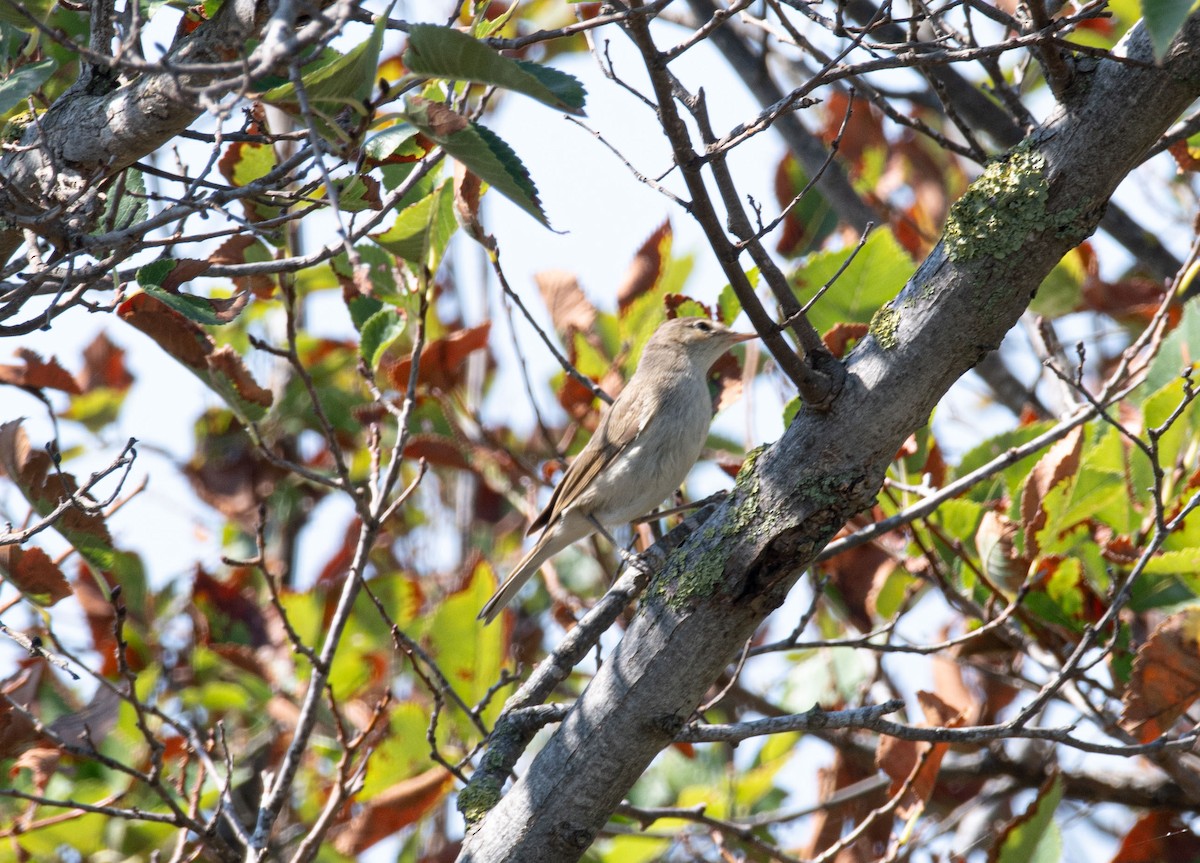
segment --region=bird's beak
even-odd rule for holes
[[[731,333],[731,341],[735,344],[741,343],[758,338],[758,333],[752,333],[746,334],[738,333]]]

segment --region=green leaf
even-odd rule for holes
[[[1080,306],[1082,286],[1087,274],[1085,263],[1078,247],[1063,256],[1043,281],[1030,303],[1030,311],[1048,318],[1056,318],[1074,311]]]
[[[998,863],[1057,863],[1061,856],[1061,836],[1053,820],[1053,815],[1063,796],[1063,784],[1060,776],[1056,775],[1039,790],[1038,796],[1026,812],[1008,825],[1002,832],[998,846],[988,858]]]
[[[1185,304],[1183,314],[1178,325],[1164,340],[1161,348],[1150,365],[1144,385],[1140,390],[1143,394],[1156,392],[1178,377],[1184,368],[1194,368],[1200,353],[1200,300],[1192,299]]]
[[[786,215],[777,251],[786,256],[794,258],[816,248],[837,229],[838,221],[837,213],[817,187],[813,185],[796,203]],[[778,179],[787,181],[786,191],[789,198],[800,193],[809,184],[809,176],[794,158],[786,157],[780,168],[784,176]]]
[[[431,274],[436,272],[449,241],[457,227],[453,211],[453,188],[451,182],[446,181],[427,197],[400,212],[391,228],[380,234],[371,235],[371,239],[387,250],[416,266],[424,266]]]
[[[45,22],[56,3],[52,0],[24,0],[20,4],[5,2],[0,2],[0,22],[11,25],[24,31],[38,32],[34,20]]]
[[[1141,6],[1145,24],[1150,36],[1156,59],[1161,62],[1175,37],[1182,27],[1194,5],[1193,0],[1142,0]]]
[[[430,651],[446,678],[468,704],[475,704],[487,694],[489,687],[500,675],[504,659],[502,626],[485,626],[475,618],[479,610],[493,591],[497,582],[494,571],[486,561],[481,561],[475,567],[465,585],[439,603],[430,620],[427,636]],[[494,716],[500,711],[502,699],[493,699],[485,715]]]
[[[58,66],[52,58],[39,61],[23,65],[5,77],[0,83],[0,115],[6,114],[39,89],[50,77]]]
[[[742,311],[740,300],[731,285],[726,285],[721,291],[718,297],[717,306],[719,320],[728,325],[732,325]],[[754,284],[757,279],[752,279],[750,283]],[[754,274],[757,275],[757,270],[753,270]]]
[[[1200,575],[1200,549],[1194,548],[1187,548],[1173,551],[1167,551],[1153,557],[1146,564],[1144,572],[1149,575],[1160,575],[1185,574]]]
[[[464,80],[493,85],[526,95],[552,107],[574,114],[581,114],[586,98],[584,88],[576,78],[558,70],[529,62],[506,58],[469,35],[447,27],[425,24],[410,27],[408,45],[403,56],[405,67],[415,74],[454,80]]]
[[[1038,422],[1002,433],[983,442],[963,455],[955,476],[961,477],[983,466],[1011,449],[1022,445],[1049,430],[1051,424],[1047,422]],[[972,500],[986,501],[997,493],[997,485],[1002,483],[1009,496],[1019,499],[1020,486],[1038,458],[1040,453],[1033,453],[1001,471],[990,480],[979,483],[967,494]]]
[[[335,111],[344,106],[350,106],[357,114],[365,114],[364,102],[369,98],[374,87],[388,14],[392,10],[390,6],[377,18],[370,37],[347,53],[328,63],[323,63],[317,69],[301,75],[305,95],[309,104],[316,112]],[[261,94],[261,100],[294,113],[299,107],[295,84],[290,81]]]
[[[417,129],[409,123],[398,123],[373,135],[364,142],[363,151],[368,159],[382,162],[389,159],[417,159],[424,155],[425,149],[415,140],[418,133]]]
[[[404,332],[408,319],[393,308],[384,308],[374,314],[364,323],[360,335],[360,352],[372,370],[375,370],[386,351]]]
[[[466,120],[442,104],[415,97],[407,101],[407,119],[427,136],[498,192],[508,198],[544,225],[549,225],[539,199],[537,190],[526,168],[509,145],[485,127]]]
[[[229,322],[220,318],[211,301],[201,297],[165,290],[163,285],[170,275],[182,262],[175,259],[163,258],[145,265],[136,272],[136,279],[144,291],[191,320],[203,325],[218,325]]]
[[[784,407],[782,417],[785,428],[788,428],[803,406],[803,402],[799,395],[790,399]]]
[[[113,230],[122,230],[143,219],[148,209],[145,193],[145,186],[143,173],[130,167],[123,175],[123,183],[114,183],[108,190],[104,217],[98,222],[100,226],[94,235]]]
[[[850,264],[833,285],[809,312],[809,319],[819,332],[825,332],[838,323],[849,322],[868,323],[879,308],[897,295],[913,272],[914,264],[889,230],[881,229],[873,232]],[[834,252],[819,252],[809,256],[796,272],[795,280],[797,293],[803,301],[831,279],[850,253],[847,249]]]

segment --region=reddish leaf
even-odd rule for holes
[[[822,338],[826,348],[837,358],[843,358],[851,347],[869,333],[869,325],[864,323],[848,323],[844,322],[836,325],[826,332]]]
[[[86,393],[101,387],[123,392],[130,388],[134,380],[125,363],[125,351],[113,343],[104,333],[100,333],[83,351],[84,365],[78,377],[81,391]]]
[[[1121,321],[1136,322],[1148,322],[1157,311],[1166,293],[1162,283],[1148,278],[1130,277],[1109,283],[1092,276],[1087,276],[1081,286],[1081,294],[1084,306],[1088,309],[1106,314]]]
[[[140,293],[130,297],[118,306],[117,314],[125,321],[149,336],[172,357],[197,374],[205,365],[205,357],[213,348],[213,343],[204,331],[196,324],[148,294]]]
[[[1142,742],[1149,742],[1164,734],[1200,695],[1200,608],[1192,607],[1172,615],[1160,624],[1138,651],[1133,666],[1131,678],[1123,698],[1122,725]]]
[[[618,308],[622,312],[639,297],[652,289],[661,277],[668,257],[673,235],[671,224],[668,218],[657,227],[637,251],[617,290]]]
[[[589,332],[595,324],[597,310],[583,292],[574,273],[562,270],[547,270],[535,274],[534,278],[550,316],[556,333],[570,348],[573,332]]]
[[[941,449],[936,439],[930,437],[926,460],[921,470],[922,475],[929,475],[931,487],[938,488],[945,484],[947,473],[947,466]]]
[[[416,821],[442,801],[454,785],[454,775],[438,765],[418,775],[401,781],[370,800],[357,800],[355,815],[349,823],[331,832],[334,848],[343,855],[355,856]]]
[[[271,393],[256,384],[240,358],[229,345],[218,348],[210,337],[195,323],[148,294],[138,293],[121,303],[117,310],[119,317],[153,339],[162,349],[224,397],[237,411],[252,419],[260,418],[273,401]]]
[[[53,358],[44,362],[39,355],[33,351],[25,348],[19,348],[15,354],[23,361],[23,365],[0,365],[0,384],[6,384],[37,389],[47,388],[60,390],[72,394],[78,394],[82,391],[75,379]]]
[[[446,392],[452,390],[459,382],[458,369],[470,353],[486,348],[490,329],[490,321],[476,327],[457,330],[427,345],[421,353],[418,377],[418,383]],[[394,387],[402,391],[407,391],[411,367],[411,359],[407,357],[387,368],[387,374]]]
[[[572,375],[565,375],[562,385],[557,394],[558,401],[572,420],[578,422],[593,414],[595,398],[592,390],[577,379]]]
[[[839,157],[844,157],[848,163],[857,166],[867,149],[887,147],[887,141],[883,131],[882,114],[868,102],[862,99],[855,100],[849,120],[844,119],[850,100],[848,93],[839,90],[830,93],[826,100],[825,124],[819,135],[826,143],[833,143],[845,120],[845,127],[838,148]]]
[[[60,569],[42,549],[35,547],[24,549],[14,545],[0,546],[0,573],[30,599],[42,606],[50,606],[72,594],[72,590],[65,576]]]
[[[77,574],[75,594],[85,615],[86,622],[92,638],[92,648],[101,658],[100,675],[106,677],[111,677],[119,671],[116,652],[118,648],[115,636],[114,625],[116,616],[114,606],[93,576],[81,565]],[[133,671],[140,671],[144,666],[144,658],[136,651],[128,650],[125,657]]]
[[[871,592],[897,568],[896,558],[878,544],[872,543],[858,546],[833,556],[817,564],[820,571],[827,574],[842,599],[852,625],[862,632],[870,631],[873,627],[873,618],[870,604]],[[850,531],[846,528],[862,527],[857,518],[839,532],[839,536],[844,536]]]
[[[1077,473],[1079,467],[1082,442],[1082,425],[1074,429],[1065,437],[1053,445],[1034,467],[1027,479],[1022,492],[1021,505],[1022,526],[1025,536],[1025,554],[1031,558],[1037,556],[1038,548],[1036,534],[1046,524],[1047,514],[1043,507],[1043,500],[1052,488]]]
[[[1178,170],[1181,174],[1200,170],[1200,154],[1190,146],[1186,138],[1169,145],[1168,150],[1177,163]]]
[[[819,808],[813,815],[813,834],[809,844],[799,856],[806,858],[814,857],[840,839],[845,831],[855,827],[876,807],[886,802],[883,789],[863,795],[856,795],[841,805]],[[818,770],[818,801],[826,802],[838,792],[877,775],[860,760],[847,758],[840,749],[835,751],[833,765]],[[890,819],[876,818],[863,836],[836,858],[839,863],[847,861],[875,861],[887,844],[891,830]]]
[[[713,312],[710,306],[684,294],[678,293],[672,293],[664,296],[663,301],[667,319],[673,319],[679,317],[700,317],[713,319]]]
[[[460,446],[450,438],[431,434],[413,435],[404,448],[404,456],[413,459],[424,459],[430,464],[464,470],[472,469]]]
[[[1111,863],[1162,863],[1166,861],[1192,861],[1200,859],[1200,839],[1176,813],[1161,809],[1154,809],[1142,815],[1124,838]]]

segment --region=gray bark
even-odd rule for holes
[[[1136,63],[1082,60],[1063,107],[1027,140],[1028,154],[1044,160],[1045,213],[995,211],[996,224],[976,255],[956,253],[954,261],[940,242],[848,360],[847,384],[829,413],[802,412],[780,440],[742,470],[733,493],[671,557],[621,641],[528,770],[468,836],[460,861],[568,861],[578,859],[654,757],[675,737],[709,687],[846,519],[872,504],[887,467],[903,440],[922,425],[949,386],[999,343],[1027,305],[1034,291],[1061,256],[1095,229],[1116,186],[1200,92],[1200,17],[1192,16],[1163,64],[1155,66],[1147,36],[1140,26],[1128,41],[1126,55]],[[1019,241],[1015,253],[992,244],[1007,235]]]

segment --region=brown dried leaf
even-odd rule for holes
[[[49,747],[34,747],[23,752],[10,769],[10,778],[14,777],[22,770],[30,770],[31,778],[36,793],[42,794],[56,772],[60,758],[60,749]]]
[[[1044,499],[1051,489],[1078,472],[1083,434],[1083,426],[1078,426],[1051,447],[1033,468],[1026,481],[1021,498],[1022,527],[1025,534],[1025,554],[1031,558],[1036,557],[1038,550],[1036,534],[1046,523],[1047,515],[1042,505]]]
[[[897,808],[897,816],[905,821],[922,808],[932,795],[942,760],[949,749],[949,744],[935,744],[884,737],[880,741],[876,757],[877,764],[893,780],[887,796],[892,797],[906,788],[903,799]],[[938,696],[926,691],[917,691],[917,697],[925,715],[925,727],[956,727],[962,725],[962,715]]]
[[[1029,569],[1029,561],[1017,552],[1016,537],[1019,529],[1018,525],[1006,516],[989,509],[982,518],[975,538],[975,542],[984,572],[992,582],[1014,591],[1022,584]]]
[[[147,293],[139,293],[128,298],[118,306],[117,313],[120,318],[149,336],[160,347],[173,358],[195,372],[205,368],[205,357],[213,348],[212,339],[196,324]]]
[[[841,597],[850,618],[850,623],[861,632],[869,632],[873,627],[872,604],[872,592],[897,568],[896,559],[878,544],[870,543],[852,548],[831,557],[818,564],[821,572],[827,574]],[[850,531],[845,528],[838,535],[847,535]],[[860,526],[855,520],[848,528]]]
[[[210,370],[232,385],[241,399],[265,409],[273,404],[273,396],[270,391],[258,385],[246,367],[242,359],[230,345],[222,345],[208,355],[207,364]]]
[[[356,801],[357,810],[350,823],[336,826],[331,832],[332,844],[337,851],[348,856],[355,856],[416,821],[443,800],[454,784],[454,776],[442,766],[436,766],[418,775],[401,781],[372,799]]]
[[[1191,607],[1172,615],[1160,624],[1138,651],[1133,666],[1131,678],[1123,698],[1122,726],[1138,737],[1141,742],[1150,742],[1163,735],[1200,695],[1200,607]]]
[[[72,590],[65,576],[60,569],[43,550],[37,547],[21,548],[11,544],[10,546],[0,546],[0,573],[30,599],[42,606],[50,606],[72,594]]]
[[[82,391],[75,379],[52,357],[49,361],[45,361],[35,352],[26,348],[19,348],[15,354],[23,361],[24,365],[0,365],[0,384],[5,384],[38,389],[45,388],[61,390],[71,394],[78,394]]]
[[[866,100],[856,99],[838,147],[839,157],[844,156],[849,164],[856,165],[865,151],[871,148],[886,148],[890,146],[883,131],[882,114]],[[818,134],[827,143],[832,143],[841,129],[850,100],[849,95],[843,91],[834,91],[827,97],[824,128]]]
[[[733,354],[725,354],[716,361],[710,370],[708,376],[709,390],[713,400],[713,411],[717,413],[739,400],[744,388],[744,376],[741,364]]]
[[[116,652],[118,648],[113,628],[116,614],[113,605],[96,580],[82,564],[77,574],[75,594],[84,613],[87,625],[92,637],[92,648],[101,659],[100,675],[106,677],[111,677],[119,672]],[[144,666],[143,658],[138,651],[130,648],[126,652],[126,659],[133,671],[140,671]]]
[[[411,102],[414,106],[418,106],[426,112],[427,126],[436,138],[443,138],[466,129],[470,126],[468,120],[442,103],[429,100],[422,97],[412,97]]]
[[[222,579],[211,576],[201,566],[196,566],[194,573],[192,602],[196,611],[203,620],[202,625],[197,627],[198,641],[212,647],[232,642],[235,635],[237,640],[234,644],[245,646],[242,642],[247,641],[251,647],[263,647],[269,643],[262,604],[258,602],[255,591],[246,585],[253,577],[249,569],[235,569]],[[253,670],[249,664],[238,663],[246,670]]]
[[[0,475],[7,475],[37,513],[49,513],[57,507],[59,502],[76,494],[79,488],[72,475],[55,469],[53,458],[43,450],[34,451],[19,420],[0,425]],[[112,550],[112,539],[102,515],[71,506],[54,522],[54,528],[89,560],[106,557]]]
[[[618,308],[621,313],[639,297],[653,288],[661,276],[669,253],[673,236],[670,220],[666,219],[658,226],[637,251],[617,290]]]
[[[566,270],[547,270],[535,274],[534,278],[552,321],[555,331],[570,349],[572,341],[571,335],[576,332],[589,332],[596,322],[597,310],[581,289],[576,275]]]
[[[844,830],[853,828],[875,808],[885,802],[884,791],[880,789],[869,794],[855,797],[840,806],[819,808],[814,814],[812,839],[800,855],[805,858],[814,857],[840,839]],[[832,766],[818,769],[818,801],[827,802],[836,792],[876,775],[856,759],[849,759],[837,749]],[[864,836],[835,858],[836,863],[847,863],[851,861],[875,861],[878,856],[873,849],[885,846],[890,834],[891,825],[888,819],[877,818]]]
[[[486,232],[479,218],[482,182],[477,175],[469,171],[457,160],[454,165],[453,180],[454,204],[459,223],[463,226],[470,236],[477,241],[484,241]]]
[[[40,737],[31,719],[15,708],[13,703],[24,706],[31,705],[35,700],[45,665],[42,660],[23,661],[17,672],[0,683],[0,693],[7,697],[0,699],[0,758],[10,758],[19,754]]]

